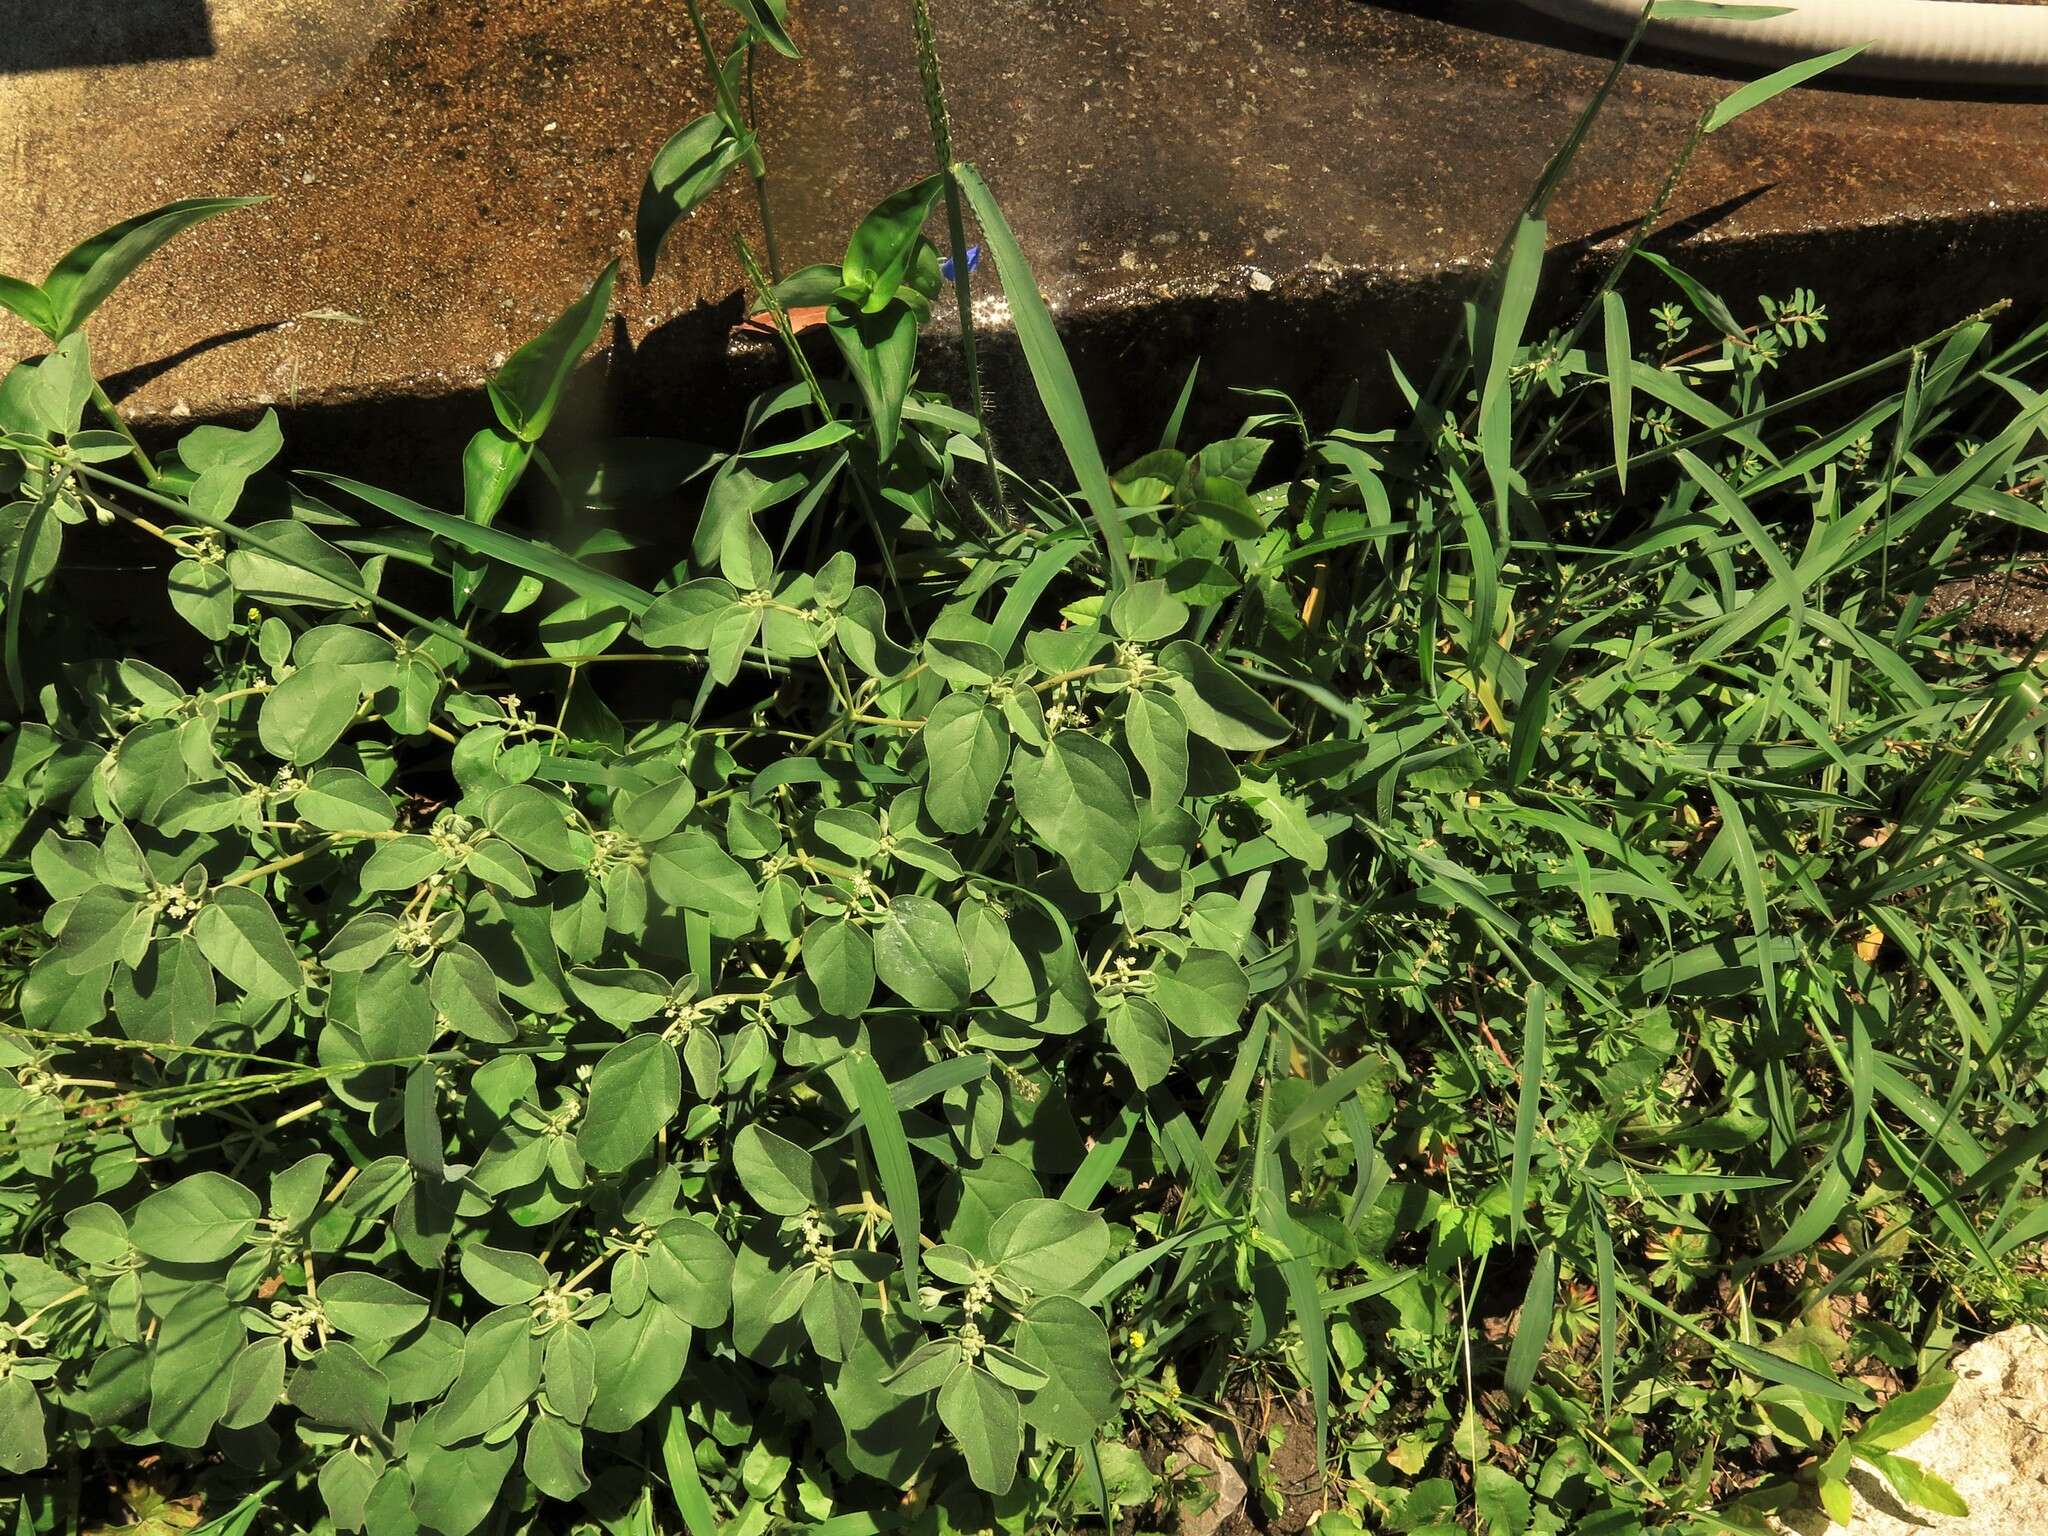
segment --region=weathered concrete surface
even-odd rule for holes
[[[1947,1481],[1970,1506],[1966,1516],[1944,1516],[1903,1508],[1881,1483],[1860,1472],[1852,1476],[1855,1516],[1845,1529],[1815,1508],[1784,1518],[1782,1527],[1801,1536],[2037,1536],[2048,1529],[2048,1338],[2037,1329],[2020,1327],[1992,1336],[1963,1351],[1953,1366],[1959,1380],[1927,1433],[1899,1452]]]
[[[138,419],[310,405],[299,439],[335,453],[438,437],[476,422],[475,386],[495,360],[556,312],[608,258],[624,252],[643,165],[660,140],[704,106],[701,80],[676,0],[210,0],[204,54],[85,69],[40,69],[18,40],[0,94],[0,269],[35,275],[76,237],[139,208],[195,192],[271,192],[275,201],[181,238],[108,305],[91,329],[98,354]],[[1607,44],[1490,0],[934,0],[962,151],[983,165],[1062,314],[1108,438],[1141,438],[1197,352],[1214,378],[1275,383],[1327,402],[1351,376],[1435,339],[1473,264],[1491,252],[1527,185],[1603,72]],[[1688,260],[1742,301],[1757,285],[1817,287],[1852,345],[1880,347],[1998,296],[2048,300],[2046,104],[1805,89],[1745,117],[1707,142],[1673,208]],[[921,109],[899,0],[795,0],[792,29],[810,58],[763,68],[762,103],[786,264],[835,254],[853,217],[927,165]],[[622,283],[612,351],[615,408],[682,432],[728,407],[736,364],[724,354],[738,280],[726,231],[754,226],[741,177],[677,236],[653,286]],[[1559,266],[1576,265],[1645,205],[1692,122],[1731,77],[1665,65],[1639,70],[1620,92],[1551,219]],[[79,6],[31,0],[28,36],[47,38],[53,63]],[[128,0],[136,10],[189,15],[194,0]],[[34,340],[7,322],[0,363]]]

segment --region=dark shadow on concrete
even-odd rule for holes
[[[287,321],[270,321],[250,325],[204,338],[177,351],[106,377],[102,382],[110,396],[118,401],[178,366],[215,348],[248,339],[281,328]]]
[[[209,57],[216,51],[205,0],[0,0],[0,74],[131,64],[157,60]]]

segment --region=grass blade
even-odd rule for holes
[[[1709,133],[1715,132],[1745,113],[1768,102],[1777,96],[1857,56],[1870,45],[1864,42],[1789,65],[1732,93],[1710,112],[1704,122],[1704,130]]]
[[[1540,1112],[1542,1083],[1546,1050],[1548,994],[1542,984],[1532,984],[1527,995],[1520,1073],[1521,1078],[1516,1117],[1510,1183],[1510,1205],[1517,1230],[1524,1224],[1528,1200],[1528,1183],[1535,1128]]]
[[[718,1522],[697,1466],[684,1408],[677,1404],[671,1406],[664,1429],[661,1448],[670,1491],[689,1536],[715,1536]]]
[[[923,1227],[920,1194],[901,1115],[870,1052],[857,1049],[846,1058],[855,1101],[889,1209],[892,1226],[900,1255],[905,1287],[905,1306],[916,1316],[919,1281],[918,1249]]]
[[[1053,320],[1027,260],[990,189],[972,165],[962,163],[953,169],[972,204],[997,268],[1019,340],[1043,406],[1097,523],[1108,554],[1112,592],[1121,592],[1131,581],[1127,537],[1079,386]]]
[[[1633,393],[1632,371],[1633,353],[1626,307],[1619,295],[1610,289],[1602,294],[1605,358],[1616,475],[1618,488],[1626,493],[1628,453],[1632,427]]]
[[[544,544],[429,509],[396,494],[340,476],[314,472],[313,477],[406,522],[431,532],[468,551],[562,585],[579,596],[622,607],[637,615],[653,603],[653,595],[630,583],[588,566]]]
[[[1526,216],[1517,225],[1501,289],[1479,411],[1479,436],[1482,458],[1492,482],[1497,512],[1506,510],[1512,473],[1513,396],[1510,373],[1534,304],[1547,238],[1547,225],[1542,219]],[[1483,622],[1490,622],[1491,614],[1479,615]]]
[[[1519,1402],[1524,1398],[1533,1382],[1550,1330],[1556,1296],[1557,1256],[1554,1246],[1545,1245],[1538,1253],[1530,1273],[1505,1371],[1504,1384],[1511,1401]]]

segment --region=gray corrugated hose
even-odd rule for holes
[[[1978,0],[1772,0],[1793,7],[1792,14],[1761,20],[1692,20],[1657,22],[1649,32],[1649,41],[1685,52],[1735,62],[1777,64],[1861,43],[1870,45],[1841,71],[1864,76],[1954,84],[2048,84],[2048,5],[1985,3]],[[1522,0],[1537,11],[1602,32],[1628,36],[1642,14],[1642,0]]]

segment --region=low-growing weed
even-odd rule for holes
[[[227,200],[173,205],[94,239],[0,301],[50,342],[0,383],[6,677],[19,708],[0,753],[0,1460],[15,1530],[831,1533],[1146,1529],[1217,1501],[1225,1461],[1252,1484],[1231,1531],[1748,1532],[1802,1493],[1841,1514],[1856,1467],[1934,1512],[1956,1495],[1901,1452],[1941,1400],[1952,1345],[2041,1308],[2042,778],[2039,659],[1971,633],[1941,591],[2041,534],[2047,328],[2001,338],[1982,315],[1788,398],[1772,390],[1786,352],[1828,344],[1824,298],[1800,287],[1743,315],[1637,239],[1573,321],[1535,334],[1545,213],[1583,124],[1534,195],[1443,361],[1392,422],[1320,421],[1265,393],[1232,438],[1185,442],[1186,393],[1154,446],[1110,471],[1045,305],[989,185],[953,153],[923,5],[913,7],[941,169],[861,220],[839,264],[780,274],[771,235],[734,253],[792,365],[733,444],[550,445],[556,402],[609,310],[613,272],[495,375],[455,516],[346,478],[284,472],[279,421],[191,428],[160,458],[131,436],[95,381],[85,322],[129,269]],[[984,419],[918,384],[922,327],[998,280],[1070,482],[1046,485],[1002,464]],[[691,7],[719,106],[662,148],[641,197],[639,264],[737,166],[774,202],[745,105],[756,52],[793,50],[777,0],[730,0],[745,29],[728,55]],[[157,564],[194,663],[120,653],[90,631],[81,543]],[[622,506],[687,508],[673,546],[625,555],[608,515]],[[1806,67],[1737,92],[1699,135],[1814,72]],[[539,521],[590,530],[571,548],[520,531]]]

